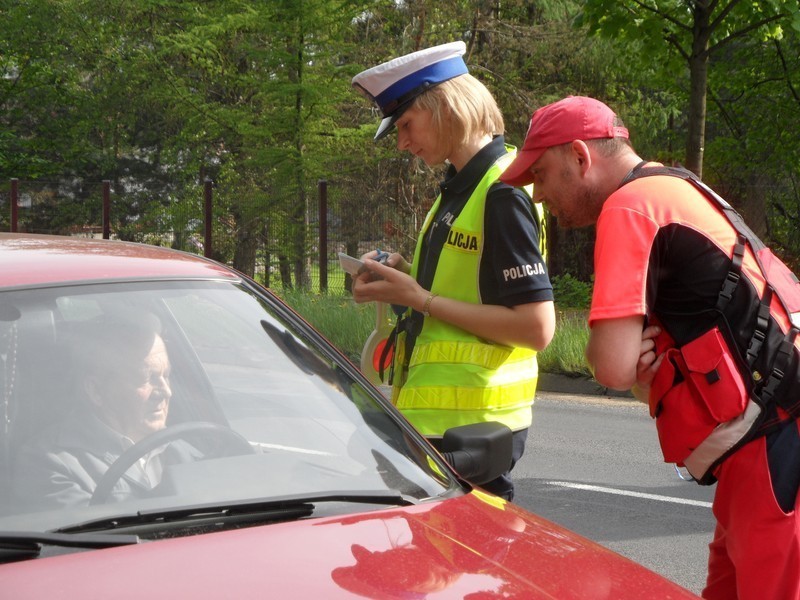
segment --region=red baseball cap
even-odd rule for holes
[[[533,177],[529,170],[548,148],[569,143],[575,140],[585,140],[620,137],[628,138],[629,134],[626,128],[614,125],[616,115],[607,105],[593,98],[578,96],[571,96],[540,108],[533,114],[523,146],[514,160],[499,178],[502,182],[516,186],[526,185],[532,182]]]

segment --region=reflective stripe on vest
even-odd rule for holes
[[[393,390],[393,402],[424,436],[439,437],[450,427],[484,421],[500,421],[516,431],[531,425],[531,413],[538,377],[538,370],[535,351],[489,343],[464,330],[434,318],[426,318],[411,355],[405,381],[396,381]],[[479,275],[484,239],[484,211],[487,192],[515,156],[514,147],[508,147],[509,153],[501,157],[487,171],[453,224],[440,256],[430,291],[465,302],[480,303]],[[411,273],[416,278],[423,238],[431,224],[441,202],[441,195],[429,211],[419,235]],[[402,374],[406,370],[396,364],[395,375]],[[398,339],[397,348],[404,346],[404,340]],[[534,215],[541,217],[537,206]],[[399,358],[405,362],[401,352]]]

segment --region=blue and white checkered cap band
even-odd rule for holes
[[[378,131],[376,139],[385,135],[410,101],[428,89],[452,78],[468,73],[468,69],[462,57],[466,50],[465,42],[459,41],[422,50],[397,58],[362,72],[355,76],[352,81],[353,86],[375,102],[385,118]]]

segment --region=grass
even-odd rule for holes
[[[373,304],[356,304],[349,295],[323,294],[315,294],[293,290],[284,291],[272,290],[308,321],[346,355],[357,364],[363,347],[376,322],[375,308]]]
[[[353,361],[358,364],[362,348],[375,325],[376,317],[374,304],[356,304],[349,295],[324,295],[295,291],[277,291],[283,300],[307,320]],[[556,331],[552,343],[538,355],[539,367],[542,372],[581,377],[591,375],[583,355],[588,339],[588,328],[584,311],[558,310]]]
[[[327,294],[332,295],[348,295],[345,286],[345,273],[339,265],[338,261],[329,261],[327,279]],[[305,293],[320,295],[320,270],[318,262],[311,262],[309,273],[309,277],[310,291]],[[283,286],[277,269],[279,265],[273,264],[274,271],[270,277],[269,288],[279,294],[283,294]],[[256,273],[254,279],[263,285],[265,284],[263,272],[263,266]],[[294,292],[288,290],[287,294],[294,296]]]
[[[543,372],[574,376],[592,376],[585,359],[585,349],[588,341],[589,333],[585,311],[566,310],[566,311],[557,310],[556,330],[553,339],[546,349],[538,354],[539,369]]]

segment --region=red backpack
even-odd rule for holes
[[[714,310],[718,315],[715,325],[693,340],[676,348],[667,334],[657,339],[658,349],[667,353],[651,386],[650,415],[655,418],[665,461],[686,467],[700,484],[714,484],[713,470],[724,459],[753,438],[770,432],[786,419],[800,417],[800,354],[794,345],[800,328],[800,281],[751,230],[732,206],[688,170],[671,167],[642,167],[643,162],[633,170],[621,185],[643,176],[666,175],[682,178],[692,184],[722,211],[737,233],[730,269],[721,287]],[[726,311],[742,277],[742,264],[748,246],[760,270],[765,290],[759,301],[753,303],[749,322],[728,323]],[[777,299],[783,313],[780,326],[772,309],[773,299]]]

